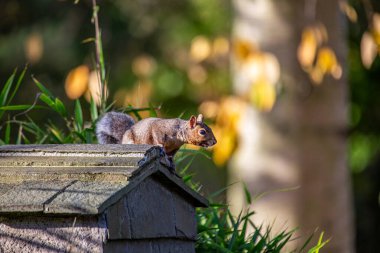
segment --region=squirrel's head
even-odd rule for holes
[[[204,147],[209,147],[215,145],[217,142],[211,129],[211,128],[206,125],[203,121],[203,115],[199,114],[196,118],[193,114],[190,118],[188,122],[190,131],[188,133],[188,139],[191,144]]]

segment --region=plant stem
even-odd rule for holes
[[[104,60],[103,51],[102,47],[101,32],[99,26],[98,14],[99,8],[96,3],[96,0],[92,0],[93,10],[93,20],[95,28],[95,43],[96,51],[95,49],[96,61],[96,70],[97,72],[100,85],[100,95],[101,101],[100,108],[100,112],[103,113],[105,112],[106,104],[105,84],[106,80],[106,74]]]

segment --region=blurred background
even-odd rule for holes
[[[100,9],[99,16],[107,76],[108,102],[119,108],[131,105],[135,107],[159,107],[159,117],[187,117],[202,112],[218,138],[218,143],[210,152],[210,159],[199,155],[190,166],[195,180],[203,185],[202,191],[207,195],[229,186],[217,199],[229,202],[236,213],[250,205],[256,212],[256,222],[276,223],[280,227],[299,227],[302,236],[317,229],[326,231],[325,237],[331,240],[324,252],[380,252],[380,101],[380,62],[378,56],[380,41],[380,2],[368,0],[339,1],[305,0],[296,1],[252,0],[184,0],[180,1],[156,0],[107,0],[98,2]],[[3,86],[16,67],[20,70],[28,63],[26,77],[15,97],[14,104],[34,104],[38,90],[32,80],[31,74],[44,84],[73,111],[74,99],[80,97],[83,106],[88,106],[89,93],[96,98],[97,79],[93,74],[95,58],[93,41],[92,6],[91,1],[37,0],[0,0],[0,84]],[[36,122],[42,125],[59,119],[53,112],[35,111],[28,114]],[[249,190],[254,198],[249,204],[245,198],[245,190]],[[4,118],[0,135],[4,135]]]

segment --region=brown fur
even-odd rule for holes
[[[203,117],[200,113],[197,117],[191,116],[189,120],[175,119],[147,118],[133,124],[133,120],[129,115],[113,112],[111,112],[106,114],[97,124],[97,135],[100,144],[107,144],[109,139],[116,139],[111,143],[132,144],[143,144],[158,145],[162,147],[167,155],[172,159],[180,147],[186,143],[204,147],[208,147],[216,144],[216,140],[212,131],[203,121]],[[128,124],[124,128],[123,124]]]

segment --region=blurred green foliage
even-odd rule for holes
[[[79,43],[94,36],[94,29],[89,21],[92,15],[91,2],[83,0],[76,4],[72,1],[26,0],[0,1],[0,81],[2,93],[0,95],[1,138],[3,143],[48,143],[95,142],[92,123],[97,117],[94,107],[83,99],[75,102],[68,99],[64,91],[64,80],[71,69],[83,64],[93,67],[95,58],[93,44]],[[187,116],[195,112],[200,102],[207,99],[215,99],[231,91],[229,73],[228,56],[214,59],[210,58],[200,61],[188,59],[194,37],[203,36],[212,44],[218,37],[229,38],[231,20],[233,15],[230,0],[194,0],[190,1],[148,0],[129,1],[117,0],[105,0],[98,2],[101,6],[100,18],[110,98],[110,102],[117,98],[116,94],[121,91],[129,93],[140,84],[147,83],[153,88],[149,100],[156,106],[161,105],[160,114],[169,117],[177,117],[183,113]],[[379,193],[379,174],[373,173],[380,165],[375,158],[380,156],[380,105],[378,101],[380,73],[380,61],[378,56],[370,70],[364,68],[360,59],[360,39],[363,33],[368,27],[368,22],[362,1],[353,0],[349,2],[355,7],[359,18],[357,23],[350,23],[348,42],[350,47],[349,56],[350,111],[351,119],[349,133],[349,164],[353,172],[358,214],[366,216],[365,204],[362,200]],[[154,66],[149,75],[141,75],[133,69],[134,61],[141,56],[149,56]],[[190,70],[195,66],[206,71],[207,75],[200,85],[191,79]],[[371,198],[371,210],[377,214],[376,222],[380,220],[378,199]],[[26,114],[15,116],[33,105],[39,92],[46,95],[39,97],[42,101]],[[362,239],[376,238],[377,232],[366,232],[368,225],[358,232],[365,235]],[[220,171],[208,176],[212,181],[225,180]],[[18,65],[19,71],[11,77],[12,89],[4,89],[11,74]],[[34,43],[41,43],[42,47],[33,53],[28,48],[33,47]],[[380,1],[371,1],[374,10],[380,10]],[[36,80],[47,87],[51,95],[36,85]],[[26,74],[22,74],[21,68],[28,62],[29,66]],[[126,105],[124,101],[118,101],[117,105]],[[369,242],[364,247],[374,248]],[[31,74],[35,76],[35,80],[31,79]]]

